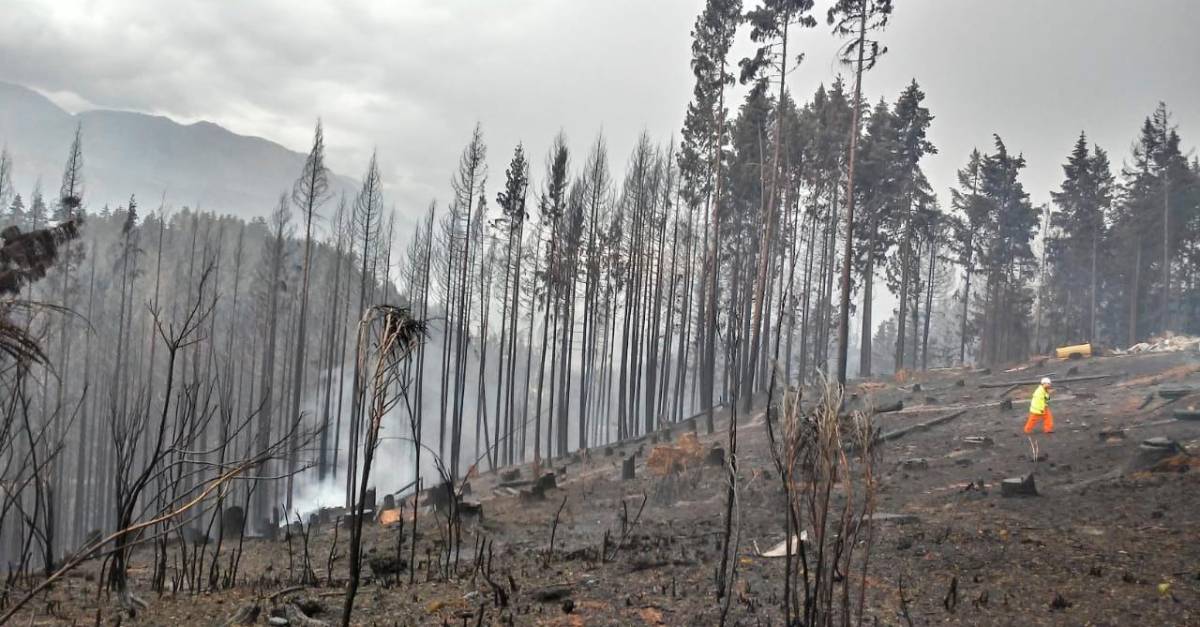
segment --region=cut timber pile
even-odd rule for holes
[[[1200,350],[1200,337],[1194,337],[1183,335],[1177,335],[1168,332],[1162,336],[1153,338],[1149,341],[1136,344],[1125,350],[1115,349],[1113,355],[1122,355],[1146,353],[1174,352],[1190,350],[1195,351]]]
[[[665,476],[681,472],[692,466],[702,464],[707,454],[694,433],[686,433],[681,437],[676,445],[662,445],[653,448],[647,460],[647,469],[652,473],[658,476]]]

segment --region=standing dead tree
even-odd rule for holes
[[[195,466],[197,453],[189,451],[194,442],[182,436],[196,430],[168,428],[176,362],[181,351],[195,343],[214,302],[198,296],[177,323],[164,323],[157,308],[151,311],[157,330],[167,349],[167,385],[156,431],[152,431],[153,450],[139,451],[139,443],[150,440],[143,435],[153,426],[143,403],[135,403],[132,413],[117,412],[115,401],[112,426],[117,504],[117,530],[105,537],[97,536],[5,608],[0,624],[7,622],[30,601],[88,559],[104,556],[109,562],[106,580],[119,593],[121,602],[128,610],[144,604],[128,592],[127,575],[130,556],[135,545],[179,530],[187,513],[204,504],[211,495],[249,470],[280,454],[295,434],[289,433],[279,441],[241,459],[219,462],[213,478],[179,494],[177,476],[170,488],[178,497],[168,501],[146,489],[153,485],[162,485],[161,478],[175,469]],[[41,277],[36,260],[47,254],[62,237],[74,237],[74,223],[66,223],[45,232],[6,236],[6,246],[0,250],[0,274],[5,285],[16,286]],[[24,371],[32,361],[45,361],[35,340],[18,334],[22,329],[12,324],[11,341],[3,351],[17,362],[17,371]],[[29,480],[36,484],[46,459],[32,465]],[[197,294],[202,295],[213,268],[203,270]],[[5,433],[12,433],[12,421],[5,420]],[[36,450],[40,435],[29,445],[29,452]],[[17,408],[21,404],[15,400],[7,406]]]
[[[724,514],[724,529],[722,545],[721,565],[716,575],[717,597],[722,600],[720,619],[720,624],[725,626],[728,615],[733,588],[737,575],[738,549],[740,542],[741,520],[737,489],[738,399],[739,389],[734,385],[729,405],[730,413],[728,428],[728,442],[729,452],[725,467],[727,483],[726,506]],[[739,333],[740,320],[737,312],[731,312],[729,319],[730,353],[726,361],[727,374],[731,375],[739,370],[738,360],[740,338]]]
[[[354,600],[360,580],[362,553],[362,529],[373,457],[380,440],[379,433],[384,417],[403,401],[411,417],[412,408],[408,401],[410,381],[405,367],[414,350],[425,337],[425,322],[411,318],[409,310],[387,305],[378,305],[367,310],[359,324],[357,343],[359,357],[355,379],[361,383],[354,392],[358,399],[356,404],[363,409],[367,422],[362,440],[362,467],[357,486],[357,494],[352,496],[352,521],[350,544],[349,578],[343,611],[342,624],[348,626],[352,618]]]
[[[153,537],[142,537],[146,531],[173,519],[179,519],[201,504],[215,492],[254,468],[281,455],[290,440],[286,437],[272,443],[268,449],[243,459],[226,464],[222,473],[204,484],[193,497],[174,508],[155,514],[92,542],[63,562],[61,566],[10,606],[0,617],[0,624],[6,624],[31,600],[86,561],[101,557],[112,558],[120,554],[128,555],[136,544],[157,539]]]
[[[202,434],[208,417],[195,415],[195,386],[181,385],[177,379],[178,366],[185,351],[203,341],[203,333],[217,301],[210,296],[214,267],[210,262],[200,271],[194,298],[173,321],[166,321],[158,308],[151,308],[153,323],[165,350],[165,383],[160,414],[152,418],[148,411],[149,403],[138,402],[126,405],[127,411],[120,411],[120,405],[113,402],[111,432],[114,460],[114,482],[117,532],[93,547],[86,547],[82,553],[93,554],[104,544],[113,543],[106,576],[108,588],[117,593],[121,606],[128,611],[135,611],[146,604],[129,591],[127,572],[132,551],[136,544],[153,539],[161,539],[172,533],[185,537],[183,530],[195,517],[184,518],[183,514],[200,505],[202,515],[207,496],[249,469],[281,457],[290,439],[301,437],[293,429],[264,444],[260,442],[240,459],[229,459],[215,464],[205,459],[215,451],[204,447]],[[252,414],[226,434],[230,439],[248,431],[258,412]],[[212,481],[204,481],[206,473],[216,470]],[[148,518],[157,521],[150,526],[137,522]],[[146,528],[157,528],[147,538]]]
[[[4,533],[3,522],[13,512],[23,525],[18,573],[27,570],[34,540],[40,545],[43,564],[48,573],[53,567],[55,546],[54,535],[56,526],[53,472],[64,443],[63,435],[70,428],[61,426],[61,401],[51,411],[43,401],[43,422],[35,427],[31,421],[31,400],[25,389],[34,365],[50,366],[39,340],[30,333],[30,326],[15,321],[15,313],[27,313],[29,321],[40,311],[70,312],[62,307],[32,302],[21,294],[25,287],[45,277],[49,269],[60,259],[69,243],[79,237],[79,222],[73,218],[56,226],[24,232],[12,225],[0,233],[0,386],[4,390],[3,424],[0,428],[0,485],[3,493],[0,497],[0,543],[11,537]],[[43,391],[52,373],[48,369]],[[31,501],[33,511],[28,511],[27,501]]]
[[[60,413],[56,410],[38,422],[32,409],[33,399],[27,385],[32,376],[28,362],[15,365],[10,396],[0,407],[0,540],[7,543],[17,559],[8,559],[8,571],[0,596],[0,604],[4,604],[22,580],[29,580],[36,556],[47,573],[53,570],[55,557],[54,526],[54,493],[52,489],[53,467],[64,448],[63,429],[59,429]]]
[[[161,312],[156,309],[151,311],[155,326],[166,351],[166,385],[157,426],[151,433],[153,440],[144,465],[137,467],[140,455],[139,448],[146,430],[153,427],[149,413],[141,411],[142,403],[135,403],[132,410],[122,411],[117,403],[113,402],[111,430],[115,464],[116,529],[127,529],[132,527],[142,503],[142,496],[146,489],[163,471],[163,462],[184,442],[188,429],[172,429],[168,421],[174,391],[177,362],[182,350],[199,342],[198,336],[212,310],[213,302],[197,297],[177,324],[173,322],[163,323]],[[127,579],[128,563],[135,537],[122,534],[116,538],[116,546],[108,572],[109,589],[117,592],[122,606],[131,611],[145,604],[129,592]],[[199,294],[203,294],[205,286],[212,276],[213,268],[210,264],[201,273]]]

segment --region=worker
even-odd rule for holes
[[[1049,405],[1049,400],[1052,386],[1050,377],[1044,377],[1033,393],[1030,405],[1028,418],[1024,428],[1024,433],[1028,434],[1032,433],[1037,423],[1042,421],[1043,432],[1049,434],[1054,432],[1054,421]]]

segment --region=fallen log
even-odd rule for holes
[[[898,400],[878,406],[863,406],[855,408],[854,411],[858,411],[869,412],[875,415],[903,411],[905,407],[903,400],[897,399]],[[839,413],[839,418],[844,419],[849,419],[853,412],[844,410],[844,413]]]
[[[1175,409],[1174,416],[1176,420],[1187,421],[1200,421],[1200,411],[1193,408],[1188,409]]]
[[[979,388],[987,389],[992,388],[1004,388],[1012,386],[1031,385],[1036,385],[1040,384],[1040,379],[1031,379],[1027,380],[990,383],[982,383],[978,384]],[[1112,374],[1102,374],[1100,375],[1093,375],[1063,378],[1053,382],[1058,384],[1099,380],[1116,376]]]
[[[1006,395],[1015,390],[1023,384],[1017,383],[1019,384],[1014,384],[1005,388],[1005,390],[1001,392],[999,396],[1001,397],[1008,396]]]
[[[1166,388],[1158,390],[1158,394],[1161,398],[1171,400],[1177,400],[1200,391],[1195,389],[1187,388]]]
[[[878,406],[872,408],[875,414],[889,413],[903,410],[904,404],[902,400],[897,399],[897,400],[891,403]]]
[[[878,441],[884,442],[898,439],[912,432],[923,431],[955,419],[966,413],[966,408],[937,418],[900,429],[881,434]]]
[[[307,589],[308,585],[294,585],[275,592],[267,597],[268,601],[273,602],[280,597]]]
[[[558,601],[566,598],[573,592],[574,586],[570,584],[560,584],[549,586],[533,591],[531,595],[535,601],[545,603]]]

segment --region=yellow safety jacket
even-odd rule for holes
[[[1039,385],[1033,394],[1030,405],[1029,413],[1034,414],[1044,414],[1047,408],[1049,399],[1049,393],[1043,385]]]

